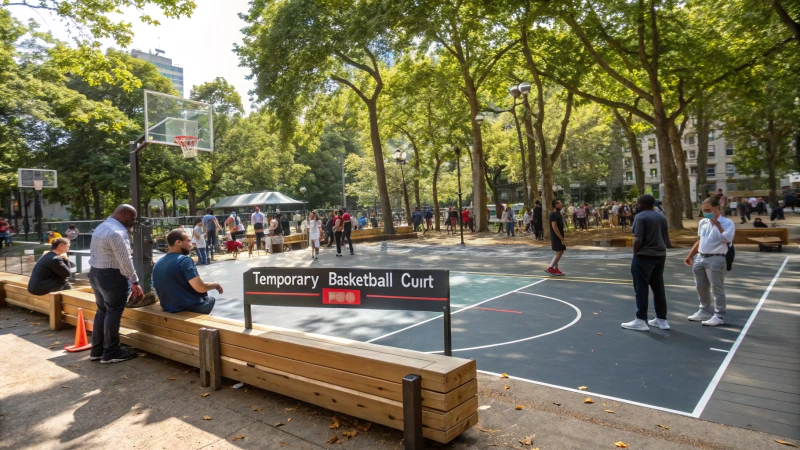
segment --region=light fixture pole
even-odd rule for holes
[[[465,245],[464,241],[463,218],[462,195],[460,166],[461,148],[457,146],[454,149],[457,158],[456,162],[457,162],[458,191],[458,220],[460,224],[460,233],[461,245]]]
[[[301,186],[299,190],[303,197],[302,196],[303,208],[303,221],[307,220],[306,214],[305,195],[306,191],[306,187],[305,186]]]
[[[401,173],[403,186],[402,186],[404,201],[405,199],[406,218],[408,224],[410,221],[410,210],[408,196],[406,183],[404,175],[404,166],[407,162],[407,152],[406,152],[399,149],[392,153],[393,160],[400,165],[401,169]]]
[[[40,198],[43,187],[43,180],[39,179],[40,180],[34,180],[35,200],[34,212],[35,216],[35,229],[39,242],[43,244],[44,240],[42,230],[42,217],[41,202]]]

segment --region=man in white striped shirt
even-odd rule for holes
[[[117,207],[112,215],[104,222],[96,228],[93,234],[90,247],[90,266],[89,279],[96,298],[97,309],[94,320],[94,330],[92,337],[91,361],[101,360],[102,364],[120,362],[135,358],[138,354],[134,349],[120,347],[119,333],[121,317],[131,290],[137,299],[144,295],[132,262],[128,231],[135,223],[137,212],[131,205],[124,204]]]

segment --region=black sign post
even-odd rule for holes
[[[368,309],[443,312],[444,316],[444,354],[452,357],[449,274],[448,270],[413,270],[322,268],[316,269],[263,267],[249,270],[243,274],[245,328],[252,329],[251,305],[298,307]]]

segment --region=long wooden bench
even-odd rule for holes
[[[747,239],[751,238],[760,238],[775,237],[780,238],[781,243],[784,245],[789,245],[788,232],[788,228],[737,228],[734,238],[734,244],[753,244]]]
[[[226,377],[362,419],[399,429],[403,429],[402,378],[410,374],[420,375],[422,384],[423,436],[435,441],[447,443],[478,422],[476,361],[441,356],[350,340],[257,325],[247,331],[240,321],[187,312],[173,314],[162,311],[158,305],[145,308],[124,310],[122,319],[121,340],[127,345],[195,367],[200,367],[199,328],[215,328],[219,334],[222,375]],[[82,308],[87,328],[91,330],[96,307],[93,293],[74,290],[61,292],[51,298],[56,306],[38,312],[59,314],[61,322],[76,325],[78,310]],[[19,280],[6,281],[0,276],[5,292],[21,299],[15,285]],[[31,299],[26,298],[13,303],[30,309]]]

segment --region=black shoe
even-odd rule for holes
[[[89,360],[92,361],[98,361],[102,359],[102,356],[95,356],[90,354]]]
[[[354,252],[350,252],[350,255],[355,255],[355,253]]]
[[[127,348],[121,348],[111,355],[103,355],[101,362],[103,364],[122,362],[136,358],[139,355],[135,349]]]

